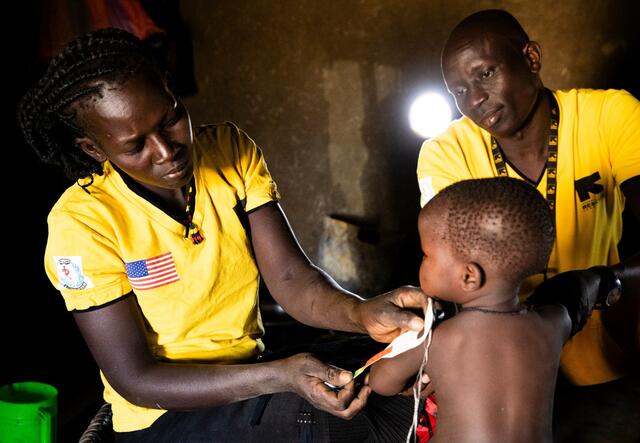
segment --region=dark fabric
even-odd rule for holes
[[[117,433],[115,441],[124,443],[141,442],[193,443],[198,442],[297,442],[314,443],[328,441],[326,420],[326,416],[307,405],[304,400],[292,393],[280,393],[275,395],[264,396],[224,406],[190,411],[169,411],[162,416],[150,427],[139,431],[124,433]]]
[[[151,427],[136,432],[116,433],[115,441],[119,443],[150,442],[184,443],[217,442],[251,442],[352,443],[363,442],[382,443],[405,442],[407,433],[412,420],[413,398],[404,396],[384,397],[372,394],[365,409],[351,420],[343,420],[317,409],[293,393],[279,393],[232,404],[227,406],[190,411],[169,411],[159,418]]]
[[[359,415],[366,417],[371,428],[369,430],[369,438],[364,441],[378,443],[398,443],[407,441],[407,433],[412,423],[413,417],[414,401],[412,397],[399,395],[391,397],[385,397],[372,393],[365,408]]]
[[[201,442],[252,442],[353,443],[362,442],[385,443],[404,442],[413,417],[413,398],[404,396],[384,397],[372,393],[366,407],[351,420],[343,420],[315,408],[294,393],[279,393],[264,396],[224,406],[190,411],[169,411],[162,416],[150,427],[139,431],[116,434],[116,443],[150,442],[192,443]],[[356,336],[292,348],[262,356],[258,361],[264,361],[300,352],[312,352],[322,360],[353,371],[384,345],[376,343],[367,337]]]

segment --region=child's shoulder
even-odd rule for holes
[[[569,337],[572,326],[572,322],[566,307],[560,304],[550,304],[546,305],[541,305],[528,308],[534,313],[538,315],[543,324],[548,330],[550,334],[559,336],[563,341],[568,339]]]
[[[450,318],[437,324],[435,328],[434,328],[432,341],[436,344],[448,347],[457,346],[461,345],[477,338],[472,330],[475,329],[473,323],[473,319],[465,315],[457,314]]]
[[[434,341],[444,343],[448,346],[453,346],[481,342],[491,334],[504,335],[508,330],[535,332],[552,335],[570,328],[570,320],[565,308],[560,305],[544,305],[546,306],[526,307],[521,313],[509,314],[501,314],[481,311],[461,312],[449,319],[440,323],[434,330]]]

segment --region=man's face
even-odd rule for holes
[[[512,135],[522,128],[532,111],[537,99],[539,91],[538,70],[531,68],[524,48],[516,48],[504,38],[488,35],[479,37],[475,35],[461,35],[451,40],[443,53],[442,64],[443,76],[448,89],[453,96],[460,112],[469,118],[479,126],[498,138]]]

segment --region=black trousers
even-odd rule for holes
[[[168,411],[148,428],[137,431],[116,434],[116,442],[128,443],[135,442],[169,442],[173,443],[220,442],[302,442],[306,443],[345,442],[378,442],[385,443],[404,442],[413,417],[413,398],[404,396],[385,397],[372,393],[365,408],[351,420],[343,420],[325,412],[316,409],[294,393],[276,393],[223,406],[189,411]],[[383,346],[366,337],[356,336],[345,339],[311,345],[299,346],[260,357],[262,361],[280,358],[299,352],[312,352],[322,360],[353,371]]]
[[[162,416],[150,427],[139,431],[116,434],[116,442],[165,442],[169,443],[222,442],[261,442],[286,443],[297,442],[314,443],[337,442],[379,442],[383,443],[404,442],[412,419],[413,401],[410,397],[398,396],[388,398],[372,394],[365,409],[350,421],[342,420],[327,413],[314,408],[308,403],[293,393],[279,393],[264,396],[220,407],[186,411],[169,411]]]

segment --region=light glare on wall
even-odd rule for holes
[[[442,95],[433,92],[429,92],[421,95],[414,101],[410,108],[409,115],[410,128],[419,135],[426,138],[436,135],[444,130],[452,120],[451,109],[448,102]]]

